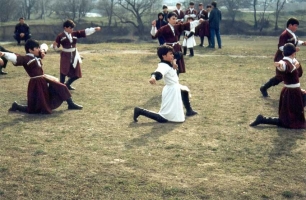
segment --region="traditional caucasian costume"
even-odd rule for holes
[[[30,77],[27,94],[27,106],[18,105],[15,101],[9,111],[14,111],[18,110],[24,112],[32,113],[51,114],[52,110],[57,108],[61,105],[63,101],[67,101],[69,109],[81,109],[82,107],[72,102],[71,95],[67,87],[63,84],[59,82],[55,77],[44,74],[42,67],[43,65],[40,58],[35,57],[32,53],[28,53],[24,56],[16,55],[12,53],[5,53],[4,57],[8,60],[12,62],[16,66],[23,66],[26,71]]]
[[[278,48],[275,54],[274,58],[274,62],[276,62],[280,61],[283,57],[283,49],[285,44],[287,43],[291,43],[296,46],[300,46],[305,42],[298,39],[294,32],[293,32],[287,28],[282,32],[282,33],[279,38]],[[282,75],[277,69],[276,71],[276,75],[272,78],[266,83],[262,86],[261,86],[260,90],[262,94],[264,97],[268,97],[268,95],[267,91],[270,87],[275,86],[282,82],[283,80]]]
[[[306,128],[304,112],[305,100],[306,94],[304,90],[301,90],[300,86],[299,77],[301,77],[303,73],[302,67],[294,57],[292,56],[288,57],[284,57],[281,61],[278,62],[277,70],[281,73],[284,82],[284,86],[281,92],[280,97],[279,104],[279,108],[278,112],[279,116],[278,118],[268,118],[261,115],[258,115],[255,121],[250,124],[250,126],[256,126],[259,124],[268,124],[275,125],[287,128],[296,129],[301,129]],[[295,51],[295,47],[292,44],[287,45],[291,45]]]
[[[169,23],[158,30],[157,31],[156,27],[152,26],[151,34],[153,39],[163,36],[165,40],[165,44],[173,47],[175,53],[181,53],[182,55],[182,51],[181,46],[178,40],[178,36],[185,30],[189,30],[195,28],[199,23],[198,19],[194,21],[189,23],[189,22],[181,24],[177,24],[173,26]],[[184,59],[181,55],[180,59],[177,59],[178,68],[179,73],[185,73],[185,66]]]
[[[179,84],[179,78],[175,69],[173,68],[171,63],[166,61],[161,61],[158,65],[158,67],[152,75],[157,80],[164,79],[165,85],[162,92],[162,100],[161,107],[158,113],[156,113],[137,107],[134,110],[134,120],[137,121],[138,116],[142,115],[155,120],[161,123],[169,122],[185,122],[185,117],[183,107],[183,103],[186,109],[186,115],[191,116],[197,114],[197,112],[193,111],[190,104],[189,99],[189,89],[185,86]]]
[[[60,82],[63,83],[65,82],[65,78],[67,75],[70,79],[67,82],[66,84],[69,89],[73,89],[70,85],[77,79],[82,77],[82,75],[80,65],[82,62],[81,58],[77,50],[76,46],[78,38],[83,38],[94,33],[95,32],[95,28],[86,28],[88,29],[77,31],[73,31],[70,35],[69,33],[65,31],[61,33],[56,37],[55,41],[57,44],[57,48],[61,47],[62,45],[62,49],[60,59]]]

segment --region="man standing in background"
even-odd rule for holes
[[[212,9],[209,16],[209,20],[210,36],[210,40],[211,40],[209,48],[215,48],[215,34],[217,39],[218,44],[218,48],[221,49],[221,40],[219,27],[222,16],[221,12],[217,7],[217,3],[218,2],[214,1],[210,4],[212,5]]]

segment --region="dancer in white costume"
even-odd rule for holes
[[[145,116],[154,120],[161,123],[164,123],[169,121],[174,122],[185,122],[185,117],[183,109],[183,103],[186,109],[186,116],[192,116],[198,114],[190,107],[189,96],[189,91],[188,87],[179,84],[179,79],[176,72],[177,68],[176,60],[174,60],[174,49],[170,46],[164,45],[159,47],[157,53],[161,61],[158,65],[158,68],[153,72],[149,81],[152,84],[156,84],[156,80],[164,79],[165,85],[162,92],[162,101],[160,111],[157,113],[150,111],[137,107],[135,107],[134,112],[134,121],[137,122],[137,118],[141,115]]]
[[[190,29],[190,31],[185,30],[184,34],[184,38],[182,46],[183,46],[183,54],[186,55],[187,51],[188,48],[190,51],[189,57],[190,56],[194,56],[194,51],[193,47],[197,45],[196,44],[194,36],[195,32],[195,28],[191,28],[193,29]],[[195,20],[193,19],[195,18],[189,17],[187,18],[187,22],[191,22]]]

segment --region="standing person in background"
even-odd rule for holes
[[[168,23],[167,18],[168,20],[168,15],[169,13],[167,5],[163,5],[162,9],[164,10],[162,12],[163,16],[163,20],[167,23]]]
[[[210,48],[215,48],[215,36],[216,36],[218,44],[218,48],[221,49],[222,45],[221,44],[221,39],[219,27],[220,25],[220,21],[222,20],[222,16],[221,12],[217,7],[217,3],[218,2],[214,1],[210,4],[212,5],[212,9],[209,16],[209,20],[210,36],[211,43]]]
[[[186,55],[187,51],[188,48],[190,52],[189,56],[192,57],[194,56],[194,51],[193,47],[197,44],[196,43],[194,38],[195,28],[192,28],[190,31],[186,30],[184,34],[184,38],[182,46],[183,46],[183,55]],[[191,17],[188,17],[187,20],[187,22],[191,22],[195,20]]]
[[[14,32],[14,36],[13,36],[16,41],[17,41],[17,45],[20,45],[21,40],[24,40],[25,42],[29,39],[31,38],[30,28],[29,28],[28,24],[26,24],[23,17],[21,17],[19,18],[19,22],[20,23],[16,24]]]
[[[60,58],[60,82],[65,84],[69,90],[75,90],[71,85],[74,81],[82,77],[81,70],[80,66],[81,60],[80,56],[76,48],[77,39],[88,36],[96,32],[96,31],[100,31],[100,27],[88,28],[84,30],[77,31],[73,31],[75,24],[72,20],[66,20],[63,24],[64,32],[60,33],[56,38],[52,46],[55,49],[59,48],[62,44],[62,50]],[[65,82],[66,76],[70,77],[66,83]]]
[[[287,21],[287,27],[282,33],[279,38],[278,49],[275,54],[274,61],[275,62],[277,62],[281,60],[283,56],[283,49],[285,44],[287,43],[291,43],[295,45],[296,46],[306,45],[306,42],[299,40],[298,39],[294,32],[296,32],[298,28],[299,24],[299,21],[295,18],[289,18]],[[276,70],[276,75],[272,78],[266,83],[262,86],[260,88],[261,94],[262,92],[263,97],[267,97],[269,96],[267,91],[270,87],[275,86],[282,82],[283,81],[282,74],[278,71],[280,70]],[[298,47],[295,48],[297,52],[301,49]]]
[[[158,19],[156,21],[156,27],[158,31],[162,26],[163,26],[167,24],[164,20],[163,18],[163,16],[164,18],[163,13],[158,13]],[[162,37],[158,37],[159,44],[162,45],[166,42],[165,41],[163,37],[161,36]]]
[[[195,35],[200,37],[200,42],[201,42],[199,46],[202,47],[204,46],[204,37],[206,36],[208,39],[209,47],[210,45],[210,41],[209,34],[210,36],[209,30],[208,13],[209,15],[210,11],[209,9],[205,10],[203,9],[203,5],[201,2],[199,5],[199,9],[200,9],[197,17],[199,18],[197,19],[204,19],[205,21],[198,26],[196,27],[195,31]],[[207,8],[212,6],[208,5]]]
[[[195,19],[197,15],[197,12],[194,8],[194,2],[190,2],[189,4],[189,8],[185,11],[185,20],[187,21],[188,16],[189,17],[193,17]]]
[[[155,39],[161,36],[163,36],[165,40],[165,44],[173,47],[174,51],[174,55],[177,62],[178,68],[177,73],[185,73],[185,66],[184,59],[183,59],[181,46],[178,40],[178,36],[185,30],[190,30],[194,28],[200,24],[203,20],[204,19],[197,20],[190,22],[180,24],[176,24],[177,16],[174,12],[170,12],[168,16],[168,24],[162,27],[158,30],[157,31],[156,24],[156,20],[152,21],[152,27],[151,32],[150,32],[153,39]]]
[[[175,13],[176,13],[177,17],[177,23],[183,23],[184,21],[184,15],[185,17],[184,12],[185,11],[181,10],[181,3],[177,3],[176,6],[176,10],[172,11]],[[181,35],[178,36],[178,41],[180,41],[180,37]]]

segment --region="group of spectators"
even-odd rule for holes
[[[204,37],[208,37],[208,48],[215,48],[215,36],[218,44],[218,48],[222,48],[221,42],[220,29],[219,31],[220,23],[221,19],[222,21],[222,16],[221,12],[217,7],[217,2],[214,1],[210,4],[206,5],[206,9],[204,9],[204,4],[199,2],[198,7],[196,11],[194,2],[189,2],[189,8],[185,10],[186,11],[181,10],[181,3],[176,3],[176,9],[171,12],[176,13],[177,17],[177,23],[187,22],[188,18],[193,18],[194,20],[199,19],[204,19],[205,21],[195,28],[194,36],[199,36],[201,42],[199,46],[204,47]],[[165,5],[162,6],[163,11],[158,14],[158,18],[156,21],[156,26],[157,30],[168,23],[168,16],[169,14],[168,7]],[[162,36],[158,38],[160,46],[166,42]],[[180,35],[179,38],[180,41]]]

